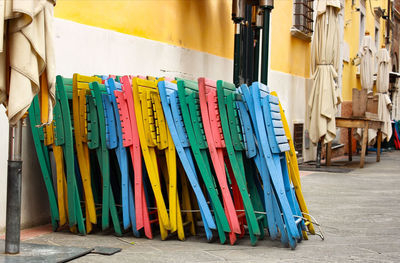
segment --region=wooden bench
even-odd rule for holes
[[[360,168],[364,167],[365,156],[367,147],[368,139],[368,129],[377,129],[377,154],[376,161],[379,162],[380,160],[380,152],[381,148],[382,134],[381,129],[383,125],[382,121],[364,118],[359,118],[353,117],[349,118],[343,117],[336,117],[336,128],[348,128],[348,155],[349,161],[352,161],[352,128],[363,128],[362,146],[360,162]],[[331,143],[327,143],[327,148],[326,165],[329,166],[331,165]]]

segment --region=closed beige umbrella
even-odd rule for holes
[[[389,141],[392,135],[392,129],[390,113],[389,108],[391,106],[391,102],[390,98],[388,94],[378,93],[378,116],[379,120],[383,121],[384,123],[382,130],[382,140],[386,140]]]
[[[47,103],[48,109],[46,113],[48,121],[52,119],[52,109],[55,102],[55,67],[52,34],[52,20],[54,1],[40,0],[4,0],[0,2],[0,33],[3,33],[5,41],[1,38],[0,44],[1,51],[0,56],[0,102],[6,106],[10,124],[15,124],[26,112],[30,106],[33,98],[39,91],[41,86],[48,90],[48,101]]]
[[[375,52],[376,52],[373,40],[372,40],[371,36],[367,35],[366,34],[363,38],[362,43],[359,50],[358,55],[360,58],[360,71],[361,85],[362,89],[366,89],[369,93],[373,92],[373,77],[375,70],[374,64],[375,58]]]
[[[392,129],[390,113],[389,108],[392,104],[390,98],[387,93],[389,88],[389,75],[391,66],[391,62],[389,53],[386,48],[381,48],[376,55],[378,68],[377,75],[377,80],[376,84],[378,95],[379,100],[378,101],[378,116],[379,120],[383,121],[384,125],[382,129],[382,140],[386,139],[387,141],[391,138],[392,134]]]
[[[375,70],[375,65],[374,67],[375,59],[375,46],[369,33],[367,33],[363,38],[361,45],[357,54],[359,60],[359,64],[357,63],[360,67],[360,77],[361,85],[362,89],[366,89],[368,94],[373,92],[373,77]],[[369,129],[368,132],[368,144],[372,146],[375,142],[375,139],[377,134],[377,130]],[[359,128],[356,130],[355,139],[362,141],[363,129]]]
[[[392,134],[391,118],[389,108],[391,105],[391,101],[388,95],[386,94],[389,88],[390,57],[389,52],[385,48],[381,48],[376,54],[377,70],[377,77],[376,84],[378,99],[378,119],[384,122],[384,125],[382,129],[382,140],[386,139],[389,140]],[[365,36],[363,42],[364,46],[359,51],[363,50],[363,57],[361,57],[361,69],[365,68],[361,73],[361,85],[372,85],[367,90],[372,93],[373,81],[371,71],[374,67],[370,57],[375,48],[372,45],[370,36]],[[377,130],[369,129],[368,132],[368,144],[371,145],[375,144],[376,140]],[[362,129],[357,129],[357,134],[356,138],[362,138]]]
[[[338,13],[340,9],[340,0],[319,0],[316,7],[317,15],[314,36],[312,46],[311,64],[314,81],[308,104],[310,116],[309,127],[310,138],[313,143],[317,143],[322,137],[325,143],[331,142],[336,136],[336,130],[335,117],[338,105],[341,101],[341,97],[337,89],[336,81],[340,57],[340,52]]]
[[[380,48],[376,54],[377,68],[377,79],[376,84],[377,92],[380,93],[384,93],[388,91],[389,87],[389,76],[391,65],[391,61],[389,53],[386,48]]]
[[[43,123],[49,123],[52,119],[52,110],[55,103],[55,69],[52,33],[52,15],[55,2],[44,0],[0,0],[0,57],[0,102],[6,106],[10,125],[9,134],[9,147],[7,175],[7,197],[5,253],[12,254],[19,253],[20,249],[21,196],[22,172],[22,118],[26,113],[35,95],[41,93],[41,118]]]

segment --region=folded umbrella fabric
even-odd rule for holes
[[[54,52],[52,36],[52,21],[54,1],[41,0],[27,1],[14,1],[8,0],[0,4],[0,12],[3,16],[0,19],[3,36],[6,40],[5,43],[0,43],[2,50],[0,57],[0,102],[6,105],[10,123],[14,124],[25,114],[31,104],[33,97],[39,93],[41,87],[48,89],[46,100],[40,102],[46,105],[47,110],[45,119],[49,122],[53,119],[52,110],[55,103],[55,71]],[[43,77],[41,85],[41,75],[44,74]]]
[[[392,128],[389,107],[391,105],[391,101],[388,95],[386,94],[378,93],[378,119],[384,122],[382,129],[382,140],[386,140],[389,141],[392,135]]]
[[[328,143],[336,137],[336,129],[335,118],[337,107],[341,102],[341,97],[339,93],[335,79],[337,78],[338,67],[340,59],[340,54],[335,51],[339,50],[339,31],[338,14],[340,7],[340,1],[328,1],[324,0],[317,3],[317,14],[314,37],[312,45],[311,56],[311,66],[313,74],[313,86],[310,94],[308,103],[309,119],[308,130],[309,128],[310,138],[313,143],[317,143],[320,139],[324,139],[324,143]]]

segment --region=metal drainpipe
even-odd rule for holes
[[[21,212],[21,197],[22,175],[22,132],[23,120],[19,120],[17,124],[9,126],[9,151],[8,160],[7,183],[7,196],[6,219],[5,249],[5,253],[10,254],[18,254],[20,250],[20,234]]]
[[[268,73],[269,69],[268,65],[269,59],[269,39],[270,13],[274,6],[274,1],[272,0],[263,0],[261,1],[260,2],[260,6],[263,10],[264,12],[264,16],[262,38],[262,49],[261,70],[261,82],[266,85],[268,85]]]
[[[391,9],[390,0],[388,0],[387,6],[388,14],[388,19],[386,21],[386,28],[387,26],[386,35],[386,41],[385,45],[388,46],[390,45],[390,29],[391,13]]]

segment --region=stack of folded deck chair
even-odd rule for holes
[[[158,233],[162,240],[177,238],[182,241],[189,235],[203,234],[207,240],[233,244],[248,236],[253,246],[261,239],[270,238],[294,249],[299,242],[315,232],[302,192],[296,154],[286,118],[276,93],[270,92],[268,87],[258,82],[238,87],[228,82],[200,78],[196,81],[177,78],[173,79],[135,76],[86,76],[74,74],[72,78],[56,77],[56,100],[53,123],[42,127],[40,123],[39,99],[35,98],[29,111],[30,122],[37,155],[50,202],[52,224],[54,231],[64,229],[84,235],[92,232],[111,229],[119,236],[130,232],[136,237],[154,238]]]

